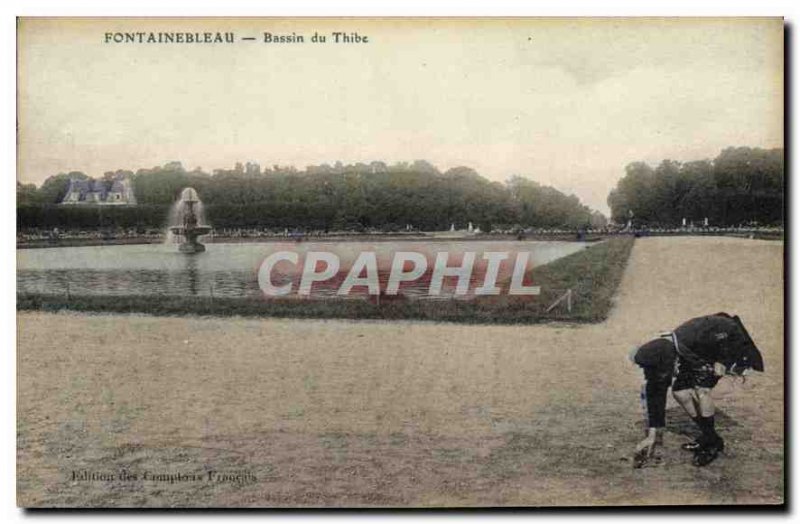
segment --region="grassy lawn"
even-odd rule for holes
[[[605,319],[612,305],[612,298],[620,282],[634,241],[632,237],[615,237],[533,270],[533,284],[541,287],[541,294],[534,297],[483,297],[472,300],[410,300],[401,298],[381,301],[320,299],[313,300],[178,296],[157,296],[130,295],[118,296],[63,295],[18,293],[17,310],[110,312],[123,313],[140,312],[157,315],[252,316],[308,318],[381,319],[410,319],[472,323],[532,323],[546,321],[598,322]],[[571,290],[571,310],[567,309],[566,300],[547,311],[567,290]]]

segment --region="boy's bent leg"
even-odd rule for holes
[[[672,386],[672,392],[673,396],[678,403],[694,421],[698,415],[697,399],[694,393],[695,379],[691,369],[687,364],[679,364],[679,370],[675,380]]]
[[[711,388],[705,387],[695,387],[692,391],[698,407],[698,415],[702,417],[713,417],[715,413],[715,407],[713,399],[711,395]]]
[[[692,389],[682,389],[677,391],[673,389],[673,396],[678,403],[687,413],[694,420],[698,415],[698,410],[695,404],[696,401],[694,393]]]
[[[719,453],[724,450],[724,441],[715,430],[715,408],[713,400],[711,396],[711,388],[705,387],[695,387],[694,392],[698,399],[699,415],[696,421],[703,435],[698,442],[699,446],[695,451],[695,455],[693,460],[693,464],[700,467],[704,466],[716,459]]]
[[[702,444],[706,447],[717,447],[721,449],[723,446],[723,440],[716,431],[714,418],[715,412],[715,408],[713,400],[711,396],[711,389],[703,387],[694,388],[694,393],[698,400],[699,414],[696,421],[702,433]]]
[[[720,451],[724,445],[714,427],[714,417],[715,407],[711,394],[711,390],[720,379],[715,373],[713,365],[693,366],[683,362],[679,366],[679,372],[673,385],[673,396],[689,415],[701,431],[701,436],[696,440],[683,445],[684,449],[698,453],[703,449]]]
[[[700,428],[701,424],[699,418],[700,412],[699,399],[693,388],[677,380],[673,387],[673,396],[678,403],[686,412],[696,425]],[[702,429],[701,436],[683,444],[682,449],[689,451],[695,451],[701,447],[702,437]]]

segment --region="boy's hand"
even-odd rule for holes
[[[653,452],[656,445],[656,432],[655,428],[650,428],[649,431],[648,436],[637,444],[634,455],[633,464],[633,468],[642,468],[653,456]]]

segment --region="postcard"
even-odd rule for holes
[[[786,199],[784,148],[784,19],[778,18],[26,18],[17,23],[17,504],[26,508],[456,508],[744,505],[786,505],[784,266]]]

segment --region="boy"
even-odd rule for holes
[[[667,389],[672,386],[673,396],[697,425],[701,433],[700,437],[694,441],[684,444],[683,448],[694,452],[693,465],[704,466],[715,460],[724,447],[724,441],[716,431],[714,419],[715,409],[710,391],[724,374],[742,375],[749,369],[763,372],[763,358],[739,318],[725,313],[711,315],[692,319],[678,326],[674,331],[666,333],[636,349],[632,357],[633,361],[643,369],[646,381],[643,390],[643,399],[646,405],[648,432],[647,437],[637,445],[633,467],[642,467],[652,458],[655,446],[660,443],[664,432]]]

